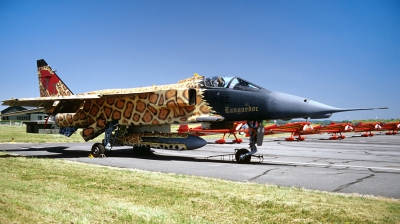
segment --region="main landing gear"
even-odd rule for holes
[[[106,153],[111,151],[112,147],[115,143],[115,138],[116,140],[118,129],[116,132],[114,136],[114,138],[112,138],[112,133],[116,128],[118,126],[118,122],[117,121],[113,121],[106,124],[105,134],[105,138],[103,139],[102,143],[94,143],[91,149],[91,155],[94,157],[105,157],[105,155]]]
[[[105,156],[105,152],[106,152],[104,145],[101,143],[96,143],[92,146],[91,151],[91,153],[93,157],[101,157]]]

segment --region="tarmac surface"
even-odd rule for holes
[[[277,138],[264,138],[264,146],[259,146],[256,155],[263,155],[263,161],[253,156],[250,164],[236,164],[233,156],[235,148],[248,148],[248,142],[245,138],[241,144],[209,144],[200,149],[188,151],[177,151],[154,149],[153,155],[134,155],[131,147],[115,147],[107,158],[88,158],[93,143],[50,143],[0,144],[0,149],[12,153],[27,156],[65,159],[75,161],[100,165],[160,172],[192,175],[246,182],[253,182],[283,186],[292,186],[302,188],[332,192],[349,193],[387,197],[400,199],[400,134],[388,136],[379,133],[372,137],[361,137],[348,134],[344,140],[327,140],[330,135],[316,135],[306,136],[306,140],[301,142],[286,142],[283,137]],[[211,143],[214,139],[206,139]]]

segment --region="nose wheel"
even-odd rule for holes
[[[248,152],[249,154],[249,150],[243,148],[241,149],[236,150],[235,157],[236,160],[238,164],[246,164],[250,163],[251,159],[251,155],[247,155]]]

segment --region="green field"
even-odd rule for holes
[[[0,126],[0,143],[8,143],[12,142],[19,143],[56,143],[63,142],[61,143],[74,142],[84,142],[78,131],[74,133],[71,137],[67,137],[60,134],[44,134],[30,133],[26,133],[26,126]],[[90,141],[101,141],[100,135],[98,138]]]
[[[251,183],[235,182],[209,178],[106,167],[54,159],[25,158],[11,155],[3,151],[0,155],[0,223],[196,223],[400,223],[400,200],[377,197],[322,192],[303,189]],[[1,126],[0,131],[0,142],[7,142],[12,137],[18,142],[62,142],[56,139],[66,139],[81,142],[81,138],[78,133],[70,139],[60,136],[32,134],[26,134],[23,127]]]
[[[149,223],[400,223],[400,200],[330,193],[250,183],[241,183],[208,178],[105,167],[53,159],[44,159],[15,157],[2,153],[0,157],[0,195],[0,223]]]

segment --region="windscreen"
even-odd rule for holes
[[[254,90],[262,89],[262,87],[260,87],[254,84],[236,76],[234,77],[230,77],[224,76],[226,77],[219,76],[215,76],[211,78],[206,78],[204,79],[204,83],[206,87],[218,87],[222,88],[241,89],[256,89]]]

